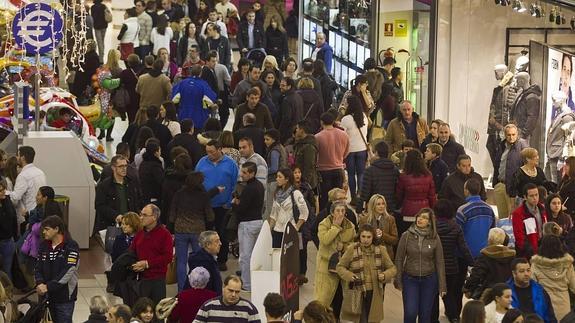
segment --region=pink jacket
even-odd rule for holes
[[[30,232],[26,238],[20,250],[25,254],[31,257],[37,258],[38,254],[39,247],[41,242],[40,235],[41,226],[41,222],[33,224]]]

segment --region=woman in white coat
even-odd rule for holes
[[[289,221],[293,224],[299,232],[308,217],[309,212],[303,194],[293,186],[294,182],[294,177],[291,168],[279,169],[276,176],[277,184],[277,188],[274,194],[274,199],[271,212],[269,219],[270,225],[272,229],[272,244],[273,248],[280,248],[284,231]]]
[[[482,299],[485,305],[486,318],[485,323],[501,323],[503,318],[507,312],[511,308],[512,296],[512,291],[510,287],[505,283],[497,283],[491,288],[486,289],[483,294]]]

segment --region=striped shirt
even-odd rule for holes
[[[222,323],[238,323],[243,322],[260,323],[259,315],[256,307],[250,302],[244,299],[240,298],[239,302],[233,305],[227,305],[223,303],[222,296],[206,301],[199,310],[193,323],[213,322]]]
[[[466,203],[459,207],[457,211],[456,218],[457,223],[461,226],[466,241],[473,257],[476,258],[479,256],[481,249],[487,246],[487,242],[489,230],[495,226],[495,215],[493,210],[490,205],[481,200],[480,196],[470,196],[466,198]]]

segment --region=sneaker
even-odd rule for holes
[[[115,289],[113,285],[109,284],[108,286],[107,284],[106,291],[108,293],[114,293]]]
[[[241,277],[241,271],[239,270],[235,272],[236,275]]]
[[[224,272],[228,270],[226,263],[219,263],[218,266],[218,268],[220,272]]]
[[[297,279],[298,285],[301,286],[304,284],[308,283],[308,280],[306,276],[304,275],[299,275]]]

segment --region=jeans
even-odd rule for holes
[[[460,319],[462,309],[463,287],[467,273],[467,267],[464,261],[460,258],[458,259],[459,265],[459,271],[458,273],[446,275],[446,283],[447,291],[445,295],[442,299],[443,303],[444,303],[445,315],[449,320]],[[432,322],[439,322],[439,297],[434,297],[434,306],[432,316]]]
[[[8,275],[11,280],[12,278],[12,265],[14,257],[15,251],[15,243],[13,239],[9,238],[10,239],[0,240],[0,254],[2,261],[2,268],[4,272]]]
[[[373,290],[368,290],[364,295],[362,301],[362,312],[360,318],[360,323],[368,323],[369,321],[369,314],[370,312],[373,295]]]
[[[228,261],[229,246],[229,242],[227,238],[226,227],[227,227],[226,216],[228,210],[221,207],[214,207],[213,210],[215,217],[214,225],[217,232],[220,238],[222,244],[220,250],[218,254],[217,259],[218,264],[224,264]]]
[[[277,183],[275,180],[270,182],[269,179],[266,185],[266,195],[264,203],[265,208],[264,211],[263,220],[267,220],[268,219],[270,214],[271,214],[271,210],[273,206],[274,194],[277,188]]]
[[[319,171],[321,179],[320,188],[320,210],[324,209],[328,202],[328,193],[331,189],[336,188],[341,188],[343,185],[343,173],[342,169],[334,169],[336,170]]]
[[[139,47],[135,48],[135,53],[139,56],[141,60],[145,60],[144,59],[147,55],[151,54],[152,50],[152,46],[150,45],[140,45]]]
[[[54,323],[72,323],[72,319],[74,310],[75,303],[73,300],[72,302],[58,303],[50,303],[49,308],[52,319]]]
[[[181,291],[184,287],[187,277],[187,268],[188,254],[189,246],[191,245],[193,251],[197,251],[200,247],[198,243],[198,235],[191,233],[175,233],[174,241],[175,241],[176,264],[177,266],[176,271],[177,273],[178,291]]]
[[[252,221],[244,221],[239,223],[238,228],[238,238],[240,255],[239,262],[243,284],[243,289],[247,290],[251,290],[251,280],[250,263],[252,252],[261,229],[263,222],[262,220],[254,220]]]
[[[103,28],[105,29],[94,29],[95,36],[98,49],[99,58],[100,62],[104,63],[105,49],[105,37],[107,29],[108,28]]]
[[[415,323],[419,317],[419,322],[430,322],[434,301],[438,294],[438,278],[436,273],[427,276],[419,277],[411,276],[403,272],[402,281],[403,287],[402,294],[404,313],[404,323]]]
[[[346,168],[348,175],[348,180],[351,196],[353,199],[356,195],[357,189],[361,188],[362,181],[367,159],[367,150],[363,151],[357,152],[351,152],[346,158]],[[355,180],[357,175],[357,181]]]

